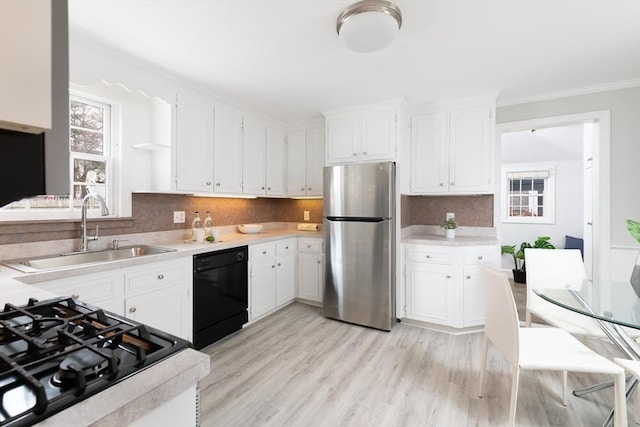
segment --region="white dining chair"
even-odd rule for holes
[[[563,329],[573,335],[603,339],[609,338],[592,318],[563,308],[543,299],[533,291],[533,287],[538,283],[552,279],[554,281],[545,283],[544,287],[549,287],[555,282],[558,288],[564,289],[563,279],[586,279],[587,277],[581,254],[578,249],[542,249],[526,248],[525,253],[525,261],[527,278],[526,289],[526,308],[525,323],[528,328],[531,324],[531,315],[536,316],[550,325]],[[640,337],[640,330],[625,327],[625,331],[634,339]]]
[[[624,368],[626,372],[634,376],[638,380],[640,381],[640,362],[633,360],[618,358],[613,358],[614,362]],[[640,406],[639,401],[637,398],[640,392],[636,387],[636,401],[634,407],[634,420],[636,424],[640,423]]]
[[[545,370],[562,372],[563,392],[562,396],[563,404],[567,405],[567,371],[608,374],[614,376],[614,396],[615,404],[614,425],[619,426],[627,426],[627,416],[625,392],[625,374],[624,369],[591,350],[567,332],[561,329],[552,327],[536,328],[520,328],[515,301],[506,275],[497,270],[480,265],[480,279],[484,289],[485,311],[486,315],[479,387],[479,397],[483,396],[483,385],[489,342],[496,346],[505,356],[512,368],[512,380],[509,416],[509,425],[514,426],[515,422],[520,370]]]

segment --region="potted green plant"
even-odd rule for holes
[[[550,236],[539,236],[532,244],[528,242],[522,242],[517,250],[517,245],[501,245],[501,253],[512,255],[514,262],[513,276],[516,283],[526,283],[526,275],[525,252],[525,248],[555,249],[554,245],[550,243]]]
[[[636,293],[640,292],[640,252],[636,259],[635,265],[633,269],[630,281],[632,285],[636,291]],[[627,228],[630,234],[635,238],[638,243],[640,243],[640,222],[635,221],[631,220],[627,220]]]
[[[457,221],[456,223],[455,217],[451,217],[451,218],[445,220],[441,225],[442,229],[443,227],[445,231],[445,237],[448,238],[455,238],[455,230],[458,226]]]

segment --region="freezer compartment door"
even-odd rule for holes
[[[395,188],[395,164],[391,162],[371,163],[324,167],[324,199],[323,204],[324,216],[353,217],[380,217],[389,218],[393,217]]]
[[[324,223],[325,239],[325,276],[323,302],[325,316],[357,324],[390,331],[393,320],[393,284],[395,275],[392,261],[394,257],[394,248],[392,244],[393,223],[387,219],[365,222],[332,221],[325,219]]]

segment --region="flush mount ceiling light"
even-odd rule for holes
[[[361,0],[342,11],[337,20],[337,32],[340,38],[349,49],[359,52],[370,52],[379,50],[391,44],[396,37],[402,24],[402,17],[400,9],[391,2],[382,0]]]

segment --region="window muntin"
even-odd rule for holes
[[[542,169],[536,169],[517,167],[515,168],[503,168],[503,215],[502,222],[537,223],[551,223],[555,222],[554,213],[554,168]]]

